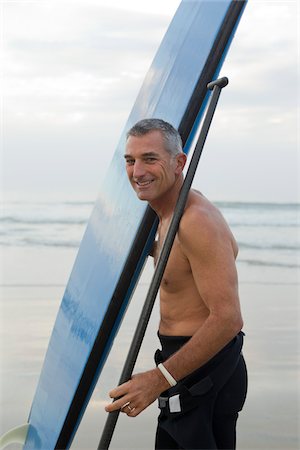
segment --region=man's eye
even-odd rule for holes
[[[132,159],[126,159],[126,164],[129,165],[133,165],[135,161]]]
[[[149,163],[156,161],[156,158],[152,157],[148,157],[144,160],[146,160],[146,162],[151,162]]]

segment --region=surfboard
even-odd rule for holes
[[[156,234],[157,220],[155,214],[145,203],[138,200],[127,179],[123,158],[127,130],[141,118],[158,117],[170,122],[180,131],[184,145],[184,151],[188,152],[202,116],[208,97],[206,84],[217,77],[245,5],[246,1],[223,0],[219,1],[183,0],[180,5],[163,39],[139,93],[125,126],[106,176],[103,182],[78,252],[56,319],[28,420],[29,427],[24,449],[62,449],[69,448],[109,352]]]

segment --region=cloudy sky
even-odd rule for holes
[[[138,91],[165,32],[179,4],[180,0],[108,0],[1,0],[1,99],[2,192],[6,197],[21,196],[29,199],[37,195],[46,196],[51,194],[69,197],[95,199],[96,195]],[[229,76],[230,84],[223,92],[194,185],[214,200],[267,201],[300,202],[298,180],[299,168],[297,157],[297,63],[299,65],[299,9],[297,0],[258,1],[249,0],[235,37],[220,74]]]

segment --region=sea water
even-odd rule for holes
[[[291,273],[287,269],[291,269],[295,275],[300,265],[299,254],[300,245],[299,238],[300,204],[220,202],[215,202],[216,206],[221,210],[238,242],[240,250],[238,261],[240,265],[254,266],[258,268],[272,267],[281,269],[284,275],[289,277]],[[79,246],[86,225],[93,206],[93,202],[85,201],[19,202],[18,201],[4,203],[0,220],[0,246],[27,247],[35,247],[72,248],[76,250]]]

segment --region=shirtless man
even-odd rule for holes
[[[199,192],[191,189],[160,287],[160,322],[158,335],[163,349],[156,352],[156,362],[159,366],[145,372],[133,375],[132,379],[109,392],[111,398],[121,397],[105,408],[108,412],[118,409],[134,418],[158,398],[161,410],[156,438],[156,449],[235,448],[235,430],[238,413],[242,408],[246,394],[246,368],[241,352],[243,335],[241,331],[243,324],[240,309],[235,261],[238,251],[237,243],[220,212]],[[159,217],[158,240],[154,249],[154,257],[156,261],[173,214],[183,180],[183,171],[186,161],[179,134],[170,124],[159,119],[146,119],[137,123],[127,134],[125,157],[128,178],[139,199],[148,202]]]

